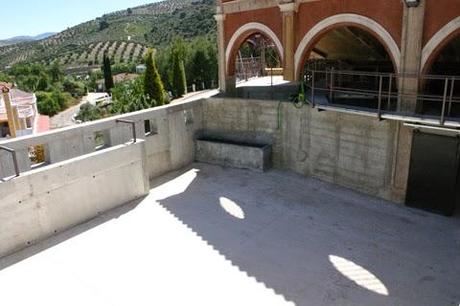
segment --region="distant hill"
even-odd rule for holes
[[[36,41],[40,40],[45,39],[52,36],[57,33],[50,32],[46,32],[48,33],[44,33],[34,36],[18,36],[2,40],[0,40],[0,46],[6,46],[20,43],[25,42]]]
[[[167,0],[104,15],[94,20],[86,22],[39,41],[28,41],[6,46],[0,47],[0,70],[8,66],[21,62],[39,62],[47,65],[57,59],[66,67],[80,67],[97,65],[101,64],[103,55],[107,51],[113,62],[118,63],[139,62],[148,47],[161,48],[169,44],[174,36],[181,36],[187,39],[203,35],[216,36],[216,25],[213,17],[215,10],[215,0]]]

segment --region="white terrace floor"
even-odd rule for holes
[[[275,170],[264,174],[200,164],[194,164],[190,169],[168,175],[155,182],[151,194],[137,205],[129,205],[0,262],[4,269],[0,271],[0,305],[88,306],[125,305],[315,305],[458,305],[460,301],[460,225],[458,219],[450,219],[400,207],[315,180]]]

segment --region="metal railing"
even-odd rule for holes
[[[460,76],[411,75],[407,74],[350,71],[330,69],[326,70],[315,70],[307,69],[305,75],[305,82],[310,91],[309,98],[313,107],[324,105],[331,105],[354,109],[359,108],[371,109],[380,120],[383,114],[392,113],[423,117],[424,116],[437,118],[440,125],[444,125],[447,118],[460,122]]]
[[[12,158],[15,172],[15,176],[18,177],[20,176],[20,172],[18,163],[16,151],[13,149],[8,147],[2,146],[0,146],[0,150],[3,150],[7,152],[11,153]]]

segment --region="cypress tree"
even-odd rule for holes
[[[110,93],[112,88],[114,87],[114,83],[112,73],[110,60],[108,57],[106,52],[105,51],[103,58],[103,71],[105,83],[105,88],[108,93]]]
[[[148,98],[150,102],[150,106],[159,106],[165,104],[165,92],[164,87],[157,69],[154,59],[153,50],[149,49],[147,53],[145,62],[146,66],[146,69],[144,77],[144,93]]]
[[[184,41],[181,37],[176,37],[173,41],[171,45],[171,58],[172,82],[173,90],[175,97],[180,97],[187,93],[187,85],[186,78],[184,61],[186,54],[186,49]]]
[[[180,58],[178,54],[175,54],[173,58],[173,84],[175,92],[175,96],[177,97],[181,97],[188,92],[187,91],[186,79],[184,61]]]

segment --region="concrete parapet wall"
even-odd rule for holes
[[[218,135],[245,134],[257,141],[257,135],[264,135],[265,139],[271,138],[271,143],[273,147],[273,163],[276,168],[288,169],[304,175],[309,175],[372,195],[391,200],[391,191],[394,139],[396,131],[396,123],[385,121],[381,122],[375,118],[332,112],[320,112],[307,106],[297,110],[291,103],[281,103],[274,101],[265,101],[238,99],[228,99],[213,98],[203,105],[203,127],[206,133]]]
[[[135,121],[137,137],[145,140],[147,160],[147,169],[151,179],[167,172],[178,169],[191,163],[194,159],[194,136],[197,130],[201,129],[202,119],[201,105],[203,101],[192,101],[194,102],[179,103],[109,118],[40,134],[2,141],[0,141],[0,146],[5,146],[17,150],[20,172],[27,172],[33,168],[30,162],[28,148],[37,145],[43,145],[45,149],[46,163],[52,164],[94,152],[96,148],[95,133],[103,133],[106,147],[115,146],[126,142],[132,139],[132,131],[130,125],[116,122],[117,118]],[[14,168],[9,153],[0,150],[0,179],[14,174]],[[150,120],[152,131],[148,136],[144,134],[144,120]]]
[[[0,184],[0,257],[18,250],[68,228],[93,218],[99,214],[141,197],[148,193],[150,188],[146,166],[145,142],[141,140],[136,143],[123,144],[27,172],[18,177]]]

